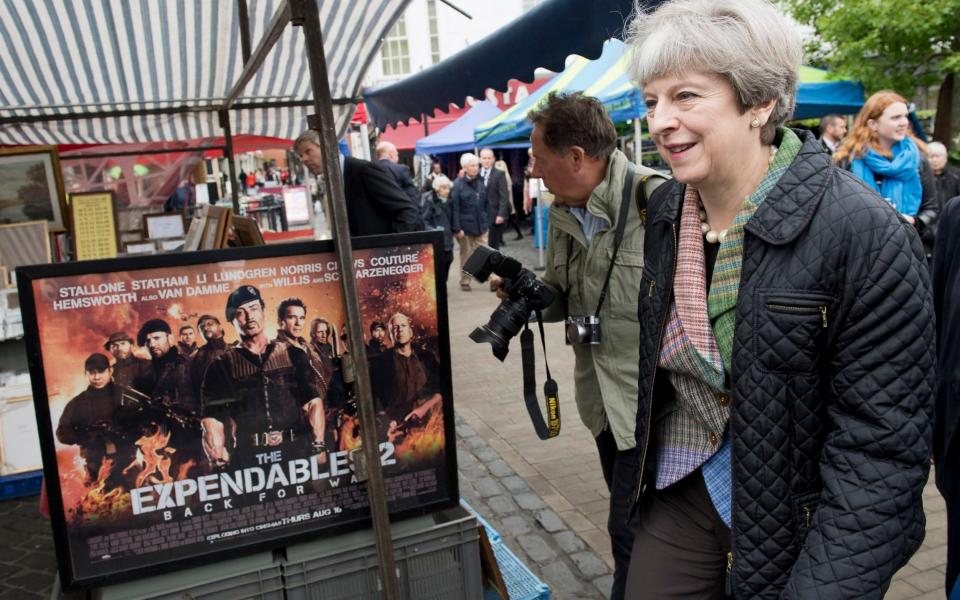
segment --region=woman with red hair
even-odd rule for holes
[[[926,144],[913,135],[908,117],[909,110],[905,99],[894,91],[883,90],[871,95],[856,118],[853,128],[833,157],[838,165],[851,171],[876,191],[902,214],[907,221],[915,225],[923,240],[928,259],[931,255],[934,225],[939,212],[936,202],[932,172],[926,157]]]

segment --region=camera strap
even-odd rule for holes
[[[543,323],[540,310],[536,309],[535,313],[540,332],[540,336],[544,352],[544,359],[547,378],[543,386],[547,416],[546,423],[540,409],[537,398],[533,333],[530,329],[528,323],[524,323],[524,329],[520,335],[523,378],[523,387],[525,404],[536,433],[540,439],[544,440],[555,437],[560,433],[561,425],[557,383],[551,376],[547,359]]]
[[[633,183],[635,172],[633,165],[628,163],[625,183],[623,188],[617,226],[614,237],[612,248],[612,255],[603,286],[594,315],[599,318],[601,309],[607,295],[610,281],[620,245],[624,236],[625,228],[630,206],[630,199],[633,189]],[[643,195],[642,189],[639,193]]]

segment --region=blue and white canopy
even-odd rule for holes
[[[545,101],[546,95],[552,91],[569,93],[578,91],[597,98],[602,103],[614,122],[621,122],[646,116],[646,108],[642,100],[642,92],[632,84],[626,70],[629,54],[627,46],[616,38],[605,42],[602,56],[592,61],[579,56],[562,72],[523,101],[477,128],[475,134],[476,146],[527,146],[532,126],[526,115]],[[804,66],[800,70],[794,119],[819,117],[829,113],[849,114],[858,112],[864,102],[864,88],[858,82],[831,80],[826,71]]]
[[[173,141],[223,135],[216,113],[244,70],[237,0],[3,0],[0,9],[0,144],[44,144]],[[235,101],[230,112],[232,132],[292,139],[306,127],[305,116],[314,109],[305,102],[312,98],[302,27],[287,26],[260,68]],[[344,132],[360,92],[360,82],[382,38],[410,0],[317,0],[337,129]],[[285,6],[284,0],[247,0],[251,46],[256,49],[277,13]],[[119,111],[121,116],[90,117]]]
[[[619,40],[612,39],[605,42],[601,56],[593,61],[579,56],[563,71],[524,100],[491,120],[479,126],[475,132],[476,144],[480,146],[519,143],[525,145],[533,126],[526,117],[529,112],[542,104],[549,93],[553,91],[570,93],[580,91],[601,101],[613,120],[619,122],[644,116],[646,112],[640,90],[631,83],[626,68],[628,59],[627,46]]]

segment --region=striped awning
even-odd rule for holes
[[[64,144],[175,141],[224,135],[216,113],[243,71],[238,0],[0,0],[0,140],[0,144]],[[231,133],[292,139],[306,127],[306,115],[313,112],[311,86],[302,28],[288,25],[230,110]],[[337,132],[345,131],[360,93],[360,82],[382,38],[410,0],[317,0]],[[284,0],[246,0],[251,48],[258,47]]]

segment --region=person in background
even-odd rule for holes
[[[528,163],[524,170],[524,213],[528,215],[534,215],[531,220],[529,232],[531,235],[535,233],[536,219],[536,212],[544,185],[543,180],[532,175],[534,165],[533,152],[532,148],[528,148]]]
[[[635,534],[626,597],[633,599],[880,598],[924,538],[923,490],[929,473],[931,424],[935,380],[934,315],[928,271],[919,239],[895,210],[876,193],[836,167],[812,133],[783,127],[794,111],[803,46],[795,25],[767,0],[673,0],[632,21],[630,75],[642,90],[652,140],[675,176],[657,190],[649,202],[639,310],[639,402],[636,425],[639,475],[634,516]]]
[[[493,150],[485,148],[480,151],[479,157],[480,161],[480,179],[482,180],[486,201],[488,205],[489,225],[489,246],[494,249],[499,249],[502,241],[502,234],[509,216],[510,197],[509,184],[504,173],[494,168],[495,158]]]
[[[451,228],[459,246],[461,269],[476,248],[482,244],[486,244],[490,221],[483,182],[480,176],[480,165],[478,157],[471,153],[464,153],[460,160],[463,173],[454,183],[450,196],[451,208]],[[462,291],[471,291],[470,279],[468,275],[461,273],[460,286]]]
[[[433,191],[433,181],[438,176],[443,175],[440,163],[438,162],[432,162],[430,172],[426,175],[424,185],[422,189],[424,193]]]
[[[940,208],[944,207],[947,201],[955,196],[960,195],[960,170],[948,163],[948,153],[946,148],[942,143],[934,141],[927,145],[928,156],[934,180],[934,187],[937,199],[937,204]]]
[[[419,206],[420,197],[416,187],[412,180],[409,168],[405,165],[399,163],[399,156],[396,146],[389,142],[383,141],[378,143],[375,150],[377,162],[382,166],[390,173],[401,189],[411,200],[415,206]]]
[[[393,178],[380,164],[355,158],[338,155],[344,183],[344,191],[351,236],[378,235],[421,230],[422,226],[417,203],[404,194]],[[322,176],[324,168],[319,134],[313,130],[305,130],[295,141],[292,149],[314,176]]]
[[[193,180],[191,175],[180,183],[171,195],[166,200],[164,206],[164,212],[182,212],[195,204],[194,189]]]
[[[958,196],[946,202],[941,213],[934,249],[932,272],[937,327],[938,381],[934,423],[933,446],[936,485],[943,497],[947,508],[947,561],[945,577],[947,595],[956,587],[960,570],[960,478],[957,471],[960,466],[960,446],[955,436],[960,415],[960,248],[956,242],[960,233],[960,200]],[[934,158],[931,147],[931,163]]]
[[[497,160],[494,164],[494,168],[503,172],[505,176],[508,185],[509,205],[510,214],[506,225],[513,228],[516,233],[515,241],[523,238],[517,216],[515,204],[513,201],[512,184],[512,179],[509,170],[505,161],[501,160]]]
[[[821,134],[820,141],[825,151],[832,155],[837,149],[839,145],[847,133],[847,127],[846,120],[841,115],[835,114],[829,114],[821,117],[819,129]]]
[[[923,241],[927,257],[932,256],[933,230],[938,214],[932,170],[926,156],[926,144],[914,136],[910,128],[909,111],[906,99],[892,91],[880,91],[870,96],[855,120],[853,129],[832,157],[841,168],[849,170],[893,205],[906,221],[915,226]]]
[[[453,260],[452,206],[449,198],[453,183],[445,176],[441,174],[433,178],[433,191],[424,194],[421,206],[423,218],[427,229],[439,230],[443,231],[443,255],[438,257],[436,281],[438,286],[446,286],[450,266]]]

